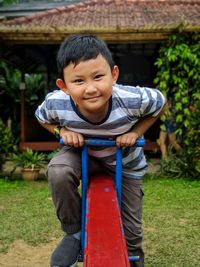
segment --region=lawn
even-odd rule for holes
[[[144,181],[145,192],[143,216],[144,230],[144,247],[146,258],[146,262],[145,267],[195,267],[199,266],[200,258],[200,214],[199,210],[200,192],[200,182],[181,179],[161,178],[153,176],[147,176]],[[47,182],[43,180],[32,182],[26,182],[21,180],[11,181],[6,181],[2,178],[0,182],[0,252],[2,255],[8,251],[10,244],[16,240],[23,240],[28,244],[36,246],[40,244],[47,243],[56,238],[62,235],[59,224],[55,216]]]
[[[160,178],[149,179],[151,178],[145,180],[145,192],[143,217],[144,225],[144,241],[146,256],[146,266],[150,267],[195,267],[200,266],[200,212],[199,208],[200,196],[200,181],[190,181],[182,179],[175,179]]]

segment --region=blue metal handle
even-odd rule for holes
[[[116,142],[112,140],[98,139],[85,139],[85,144],[89,146],[107,146],[109,147],[116,146]],[[143,147],[145,143],[145,142],[144,138],[140,138],[138,139],[137,139],[135,144],[133,146],[139,147]]]
[[[116,146],[116,142],[112,140],[98,139],[85,139],[85,144],[89,146],[107,146],[109,147]],[[134,145],[134,146],[139,147],[144,147],[145,143],[145,142],[144,138],[141,138],[137,139],[135,144]],[[60,139],[60,144],[63,145],[64,145],[63,139],[61,137]]]

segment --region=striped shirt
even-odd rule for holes
[[[83,134],[86,137],[113,138],[113,139],[122,134],[134,129],[134,125],[142,118],[152,116],[154,117],[158,115],[162,108],[165,102],[164,96],[158,90],[142,87],[125,86],[116,84],[118,85],[113,86],[113,92],[109,102],[109,109],[105,118],[100,122],[96,123],[92,123],[79,112],[70,96],[59,90],[55,90],[47,95],[44,102],[38,107],[35,114],[38,120],[43,123],[55,124],[56,123],[69,130]],[[123,157],[122,164],[123,168],[122,172],[123,176],[130,178],[139,179],[144,175],[147,169],[147,163],[143,152],[143,148],[128,147],[122,149]],[[88,153],[92,156],[96,157],[111,169],[115,168],[115,147],[97,147],[99,148],[91,147]]]

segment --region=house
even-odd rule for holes
[[[22,72],[46,72],[47,82],[50,90],[55,88],[56,69],[55,56],[60,43],[67,37],[73,34],[89,32],[98,36],[106,41],[113,54],[115,60],[121,70],[119,79],[119,83],[128,83],[134,85],[153,86],[153,80],[155,76],[155,70],[154,63],[160,43],[168,39],[170,35],[178,29],[180,25],[184,25],[184,31],[189,32],[200,32],[200,0],[194,0],[99,0],[71,1],[62,6],[58,6],[18,18],[8,19],[1,15],[0,28],[0,58],[7,61],[21,69]],[[36,150],[50,150],[55,149],[58,145],[54,137],[50,135],[38,125],[34,118],[27,118],[24,100],[24,85],[21,83],[21,137],[20,148],[30,147]],[[158,125],[154,125],[145,136],[151,142],[147,142],[146,149],[158,149],[155,141],[158,134]]]

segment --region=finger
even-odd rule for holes
[[[126,138],[125,137],[121,137],[118,142],[120,147],[126,147]]]
[[[84,139],[82,135],[80,134],[79,133],[78,138],[79,145],[81,148],[84,144]]]
[[[121,136],[120,136],[116,138],[116,144],[119,148],[121,145]]]
[[[66,136],[62,136],[62,139],[65,145],[69,145],[68,141],[68,137]]]
[[[73,139],[72,135],[67,135],[66,138],[66,144],[70,146],[73,146]]]
[[[124,135],[121,139],[120,144],[122,147],[129,147],[133,145],[134,143],[134,139],[128,135]]]
[[[135,144],[136,140],[137,139],[133,138],[131,140],[131,146],[133,146]]]
[[[79,141],[78,134],[73,134],[73,146],[77,148],[78,146],[79,148]]]
[[[134,139],[132,137],[128,136],[126,140],[126,147],[129,147],[133,145],[134,143]]]

